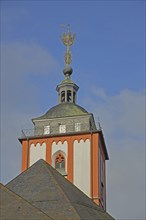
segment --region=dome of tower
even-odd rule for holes
[[[88,113],[85,109],[80,106],[73,103],[68,103],[68,102],[66,103],[62,103],[55,106],[48,110],[48,111],[42,116],[34,119],[47,119],[54,118],[67,117],[72,116],[83,115]]]

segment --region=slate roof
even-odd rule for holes
[[[40,160],[37,162],[6,185],[10,189],[22,197],[34,206],[42,211],[52,218],[56,220],[82,219],[95,220],[113,220],[113,218],[99,207],[89,198],[82,192],[76,187],[66,179],[57,171],[46,162],[44,160]]]
[[[55,106],[50,109],[43,115],[39,117],[32,119],[32,121],[34,120],[47,119],[56,118],[65,117],[69,117],[83,115],[88,114],[88,113],[85,109],[80,106],[73,103],[72,103],[64,102],[66,103],[62,103]]]
[[[0,185],[0,219],[5,220],[20,220],[24,219],[43,220],[50,220],[53,218],[51,218],[45,214],[40,210],[35,207],[27,201],[22,198],[1,184]]]

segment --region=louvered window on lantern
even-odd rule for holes
[[[71,102],[72,101],[71,92],[70,90],[67,90],[67,102]]]
[[[65,91],[62,91],[61,94],[61,102],[65,102]]]

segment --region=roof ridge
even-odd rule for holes
[[[107,212],[102,209],[91,200],[93,199],[91,199],[77,187],[74,185],[67,179],[65,179],[71,186],[73,185],[74,187],[75,188],[83,194],[84,194],[84,196],[90,200],[91,204],[91,205],[87,203],[76,201],[76,203],[72,201],[69,200],[71,199],[69,199],[67,194],[66,191],[63,190],[62,186],[62,184],[59,184],[59,186],[61,190],[62,191],[64,191],[63,192],[70,204],[72,204],[72,206],[78,215],[80,217],[78,213],[77,208],[76,209],[75,204],[79,204],[83,206],[91,208],[100,212],[104,214],[105,215],[109,215],[109,217],[113,217],[111,216],[107,213]],[[52,174],[52,168],[54,169],[51,165],[51,173],[54,177],[54,179],[57,181],[55,182],[59,182],[56,180],[56,176],[54,175],[54,171]],[[61,176],[59,177],[65,178],[59,173],[57,173]],[[47,167],[48,165],[48,164],[45,160]]]
[[[74,219],[91,219],[102,219],[106,219],[115,220],[108,213],[104,211],[98,206],[85,194],[73,184],[68,180],[63,177],[57,170],[44,160],[42,158],[18,176],[12,182],[14,181],[14,183],[8,183],[8,187],[12,192],[14,191],[16,195],[18,194],[20,198],[24,197],[27,203],[33,204],[38,212],[40,211],[48,216],[51,215],[52,219],[56,216],[61,214],[63,220],[69,215],[70,217],[74,216]],[[34,178],[32,181],[30,178],[34,173]],[[35,182],[38,181],[37,185],[34,187]],[[57,212],[56,207],[58,207],[58,215]],[[51,214],[54,209],[53,215]],[[33,192],[32,196],[30,193]],[[40,203],[43,201],[45,203]]]
[[[35,167],[35,165],[38,161],[42,161],[44,159],[41,159],[39,160],[35,163],[30,166],[25,170],[19,174],[13,179],[8,182],[5,186],[9,185],[11,182],[15,181],[15,179],[16,179],[24,173],[28,172],[28,170],[30,170],[34,165]]]
[[[57,182],[56,177],[52,171],[53,169],[57,172],[59,173],[56,174],[60,175],[60,177],[64,178],[58,171],[50,165],[49,168],[51,172],[51,174],[54,178],[52,179],[56,181],[54,182],[58,183],[58,180]],[[57,184],[56,185],[56,187],[59,189],[61,189],[62,194],[65,195],[66,198],[70,205],[71,204],[72,206],[72,201],[71,203],[67,195],[63,189],[62,188],[60,184]],[[74,210],[76,214],[79,218],[80,220],[80,217],[78,213],[77,212],[77,211],[73,205],[72,207]],[[44,163],[45,161],[45,165],[43,162],[43,164],[45,167],[49,165],[45,160]],[[70,183],[69,180],[65,179],[67,181]],[[47,167],[47,171],[48,173],[48,169]]]
[[[65,179],[72,187],[72,184],[74,188],[75,188],[83,194],[85,195],[83,196],[85,196],[89,199],[90,199],[90,202],[94,205],[92,206],[88,205],[87,203],[77,202],[76,203],[71,201],[70,200],[68,197],[67,193],[65,193],[67,192],[63,190],[62,185],[63,184],[59,184],[59,186],[61,190],[65,195],[70,204],[72,204],[72,205],[79,217],[80,217],[77,211],[76,207],[74,207],[74,204],[79,204],[92,208],[96,209],[102,212],[98,206],[95,208],[95,204],[96,205],[86,194],[81,191],[78,187],[74,185],[67,179]],[[59,182],[56,180],[56,175],[55,177],[54,172],[53,174],[51,169],[51,174],[53,175],[55,180],[57,181],[55,182]],[[64,178],[59,172],[57,173],[61,176],[60,177]],[[48,166],[47,162],[45,161],[47,166]],[[52,166],[50,167],[54,169]],[[57,185],[58,187],[58,184]],[[104,211],[103,212],[104,214]]]
[[[0,183],[0,187],[3,188],[8,192],[10,192],[10,194],[15,196],[16,198],[21,199],[21,200],[26,202],[26,204],[31,206],[35,209],[36,209],[40,212],[47,216],[48,217],[53,220],[56,220],[45,213],[37,207],[33,205],[34,204],[29,202],[29,201],[22,197],[18,194],[13,191],[4,185]]]

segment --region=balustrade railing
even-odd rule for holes
[[[73,125],[65,125],[51,126],[37,127],[33,129],[23,129],[21,132],[21,137],[23,138],[37,136],[53,135],[57,134],[70,133],[87,131],[91,131],[93,130],[89,124],[87,123],[83,123],[85,124],[81,124],[77,126]],[[48,127],[48,129],[45,128]]]

